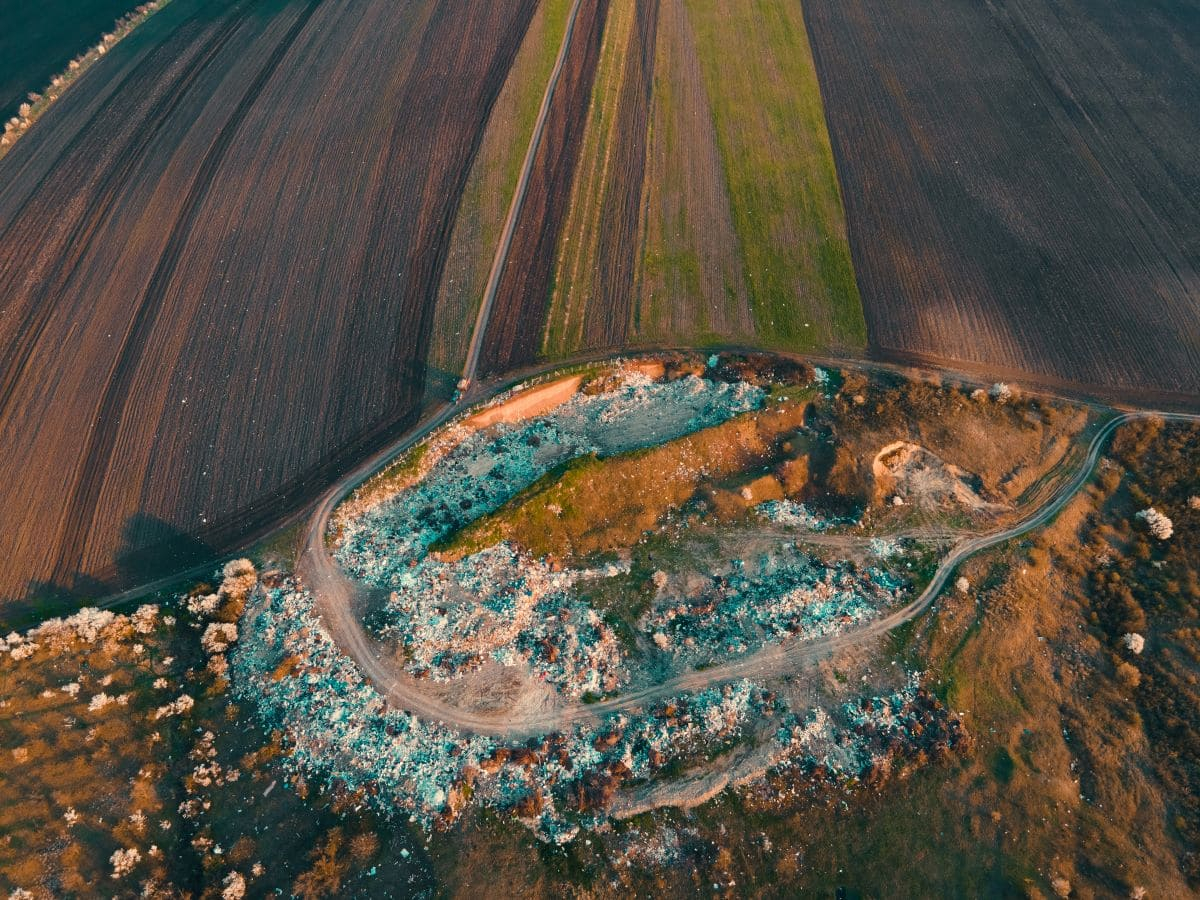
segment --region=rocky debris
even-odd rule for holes
[[[790,500],[770,500],[758,505],[755,509],[760,516],[776,525],[803,530],[820,532],[841,523],[837,520],[826,520],[813,513],[802,503]]]
[[[313,612],[312,597],[290,582],[266,592],[250,607],[242,623],[245,633],[232,652],[233,688],[239,698],[254,703],[265,725],[286,732],[291,750],[284,763],[307,777],[318,775],[338,782],[386,815],[402,813],[428,828],[451,823],[468,801],[511,813],[527,821],[546,840],[567,840],[581,827],[593,827],[606,819],[604,811],[621,784],[649,776],[657,769],[743,735],[767,708],[762,690],[744,681],[673,698],[664,705],[674,713],[666,720],[654,712],[608,716],[598,727],[576,726],[569,732],[538,737],[516,745],[480,736],[468,736],[390,708],[347,657],[342,656]],[[281,666],[296,656],[304,662],[298,666]]]
[[[882,448],[871,463],[875,497],[881,498],[890,496],[893,506],[903,506],[906,502],[913,501],[924,507],[944,507],[957,506],[974,511],[1002,510],[1002,505],[988,502],[981,494],[982,484],[977,476],[943,460],[927,448],[909,441],[896,441]]]
[[[617,636],[598,614],[571,592],[577,580],[596,577],[598,572],[554,569],[503,543],[449,564],[425,557],[402,573],[383,611],[381,635],[403,644],[411,673],[444,681],[480,667],[486,661],[527,668],[535,675],[572,697],[614,690],[628,680]],[[625,571],[612,566],[614,574]]]
[[[648,447],[709,427],[761,406],[765,395],[763,389],[744,383],[727,384],[691,376],[660,383],[636,372],[627,372],[614,389],[595,395],[580,394],[545,414],[514,424],[502,423],[473,432],[455,424],[429,438],[427,456],[436,459],[416,482],[367,508],[356,507],[354,516],[340,517],[339,562],[363,580],[389,588],[412,559],[422,557],[436,541],[495,510],[553,468],[572,459],[594,453],[611,454]]]
[[[488,662],[527,669],[569,696],[609,693],[629,680],[615,632],[571,590],[578,581],[623,574],[617,565],[598,572],[567,569],[553,561],[535,560],[502,543],[451,563],[434,558],[429,550],[437,541],[497,508],[559,464],[587,453],[613,453],[649,446],[717,424],[762,404],[763,389],[741,382],[729,384],[689,375],[670,381],[654,381],[641,371],[621,369],[597,392],[580,394],[540,416],[514,423],[503,422],[465,435],[455,425],[429,439],[437,462],[390,498],[340,519],[339,562],[360,580],[392,590],[379,622],[380,635],[402,642],[412,674],[437,680],[454,679]]]
[[[728,570],[713,574],[707,587],[696,593],[661,592],[641,626],[661,649],[671,648],[682,657],[688,659],[721,657],[745,652],[795,636],[808,640],[827,635],[868,619],[895,602],[899,584],[883,571],[871,569],[860,572],[848,563],[825,565],[797,549],[784,548],[758,558],[749,566],[741,559],[732,560]]]
[[[943,760],[969,749],[971,741],[960,719],[948,711],[940,701],[920,685],[920,676],[914,673],[905,687],[889,695],[860,698],[857,702],[846,702],[833,716],[818,708],[803,717],[793,716],[779,731],[776,771],[799,768],[820,780],[839,782],[857,780],[876,787],[906,767],[920,765],[931,759]]]

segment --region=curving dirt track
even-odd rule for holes
[[[644,688],[593,704],[554,705],[548,701],[530,708],[490,712],[458,707],[430,684],[413,679],[382,643],[367,633],[360,620],[359,588],[336,564],[325,541],[329,520],[338,502],[388,460],[412,446],[447,421],[458,408],[446,407],[422,429],[363,463],[323,495],[304,533],[296,572],[314,596],[322,622],[342,651],[351,657],[377,689],[397,708],[471,732],[513,737],[555,731],[614,712],[638,708],[659,699],[740,678],[770,678],[793,671],[838,652],[873,641],[924,613],[939,595],[960,564],[972,556],[1050,523],[1087,483],[1109,438],[1120,426],[1138,419],[1155,417],[1174,422],[1200,423],[1200,415],[1151,411],[1129,411],[1113,417],[1094,436],[1074,470],[1015,524],[992,532],[961,537],[944,556],[926,588],[907,605],[854,630],[807,642],[786,641],[708,669],[690,671]]]
[[[92,593],[186,565],[248,538],[324,487],[334,475],[415,422],[424,385],[425,353],[445,250],[466,172],[537,0],[390,3],[383,0],[176,0],[89,71],[0,163],[0,477],[0,602],[75,589]]]
[[[1098,0],[991,0],[969,3],[806,0],[804,5],[845,201],[853,256],[874,357],[896,361],[939,362],[1105,390],[1142,405],[1195,401],[1200,393],[1200,118],[1200,7],[1187,0],[1152,0],[1135,4]]]

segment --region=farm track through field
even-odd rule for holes
[[[558,241],[568,209],[569,199],[591,97],[591,91],[610,0],[582,0],[564,66],[550,107],[544,135],[539,146],[530,181],[489,316],[479,360],[479,373],[488,376],[532,363],[539,347],[552,283]]]
[[[541,105],[533,129],[509,209],[493,259],[474,327],[462,374],[462,381],[468,385],[475,379],[480,355],[502,276],[508,260],[516,227],[524,207],[533,170],[545,133],[548,120],[562,72],[572,47],[575,30],[583,0],[573,0],[558,55],[545,88]]]
[[[10,602],[77,589],[92,596],[200,561],[253,539],[359,459],[414,424],[424,386],[426,348],[449,235],[471,161],[535,6],[535,0],[469,1],[452,9],[428,0],[397,8],[380,0],[330,0],[272,5],[175,0],[74,84],[0,163],[0,418],[0,477],[10,486],[0,504],[0,597]]]
[[[418,432],[361,465],[323,496],[310,520],[301,543],[297,571],[304,585],[313,593],[322,622],[339,648],[354,660],[369,681],[397,708],[468,731],[511,737],[561,730],[576,722],[593,721],[606,714],[642,708],[656,700],[740,678],[775,678],[850,648],[869,643],[923,614],[935,601],[960,564],[971,557],[1049,524],[1087,483],[1108,440],[1119,427],[1134,420],[1157,417],[1170,422],[1200,423],[1200,414],[1129,410],[1113,417],[1096,432],[1081,457],[1068,454],[1058,466],[1069,471],[1052,490],[1037,493],[1036,505],[1015,524],[995,531],[961,536],[943,557],[929,583],[918,596],[903,607],[851,631],[812,641],[787,641],[704,670],[692,670],[659,683],[592,704],[577,703],[514,713],[490,713],[457,707],[428,684],[412,677],[384,644],[367,633],[361,621],[360,588],[338,567],[326,543],[330,517],[342,498],[370,477],[378,468],[449,420],[458,409],[447,407]]]

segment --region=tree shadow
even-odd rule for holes
[[[130,585],[152,581],[217,559],[217,553],[208,543],[154,516],[138,513],[127,519],[122,531],[122,545],[114,557],[116,580],[120,585]]]
[[[4,631],[24,628],[52,616],[69,614],[84,606],[115,594],[124,589],[155,581],[217,559],[219,555],[209,544],[154,516],[139,513],[129,516],[122,529],[121,544],[110,565],[95,573],[80,572],[47,580],[31,580],[23,598],[0,602],[0,628]]]

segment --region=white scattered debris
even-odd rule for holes
[[[1173,534],[1173,521],[1152,506],[1137,513],[1135,517],[1145,522],[1152,536],[1160,540],[1168,540]]]
[[[885,560],[892,558],[898,555],[903,551],[900,542],[895,540],[880,538],[871,538],[868,544],[868,547],[871,554],[878,559]]]
[[[772,523],[781,526],[813,531],[822,531],[838,523],[822,519],[813,513],[802,503],[789,500],[772,500],[759,504],[755,509],[758,514]]]

